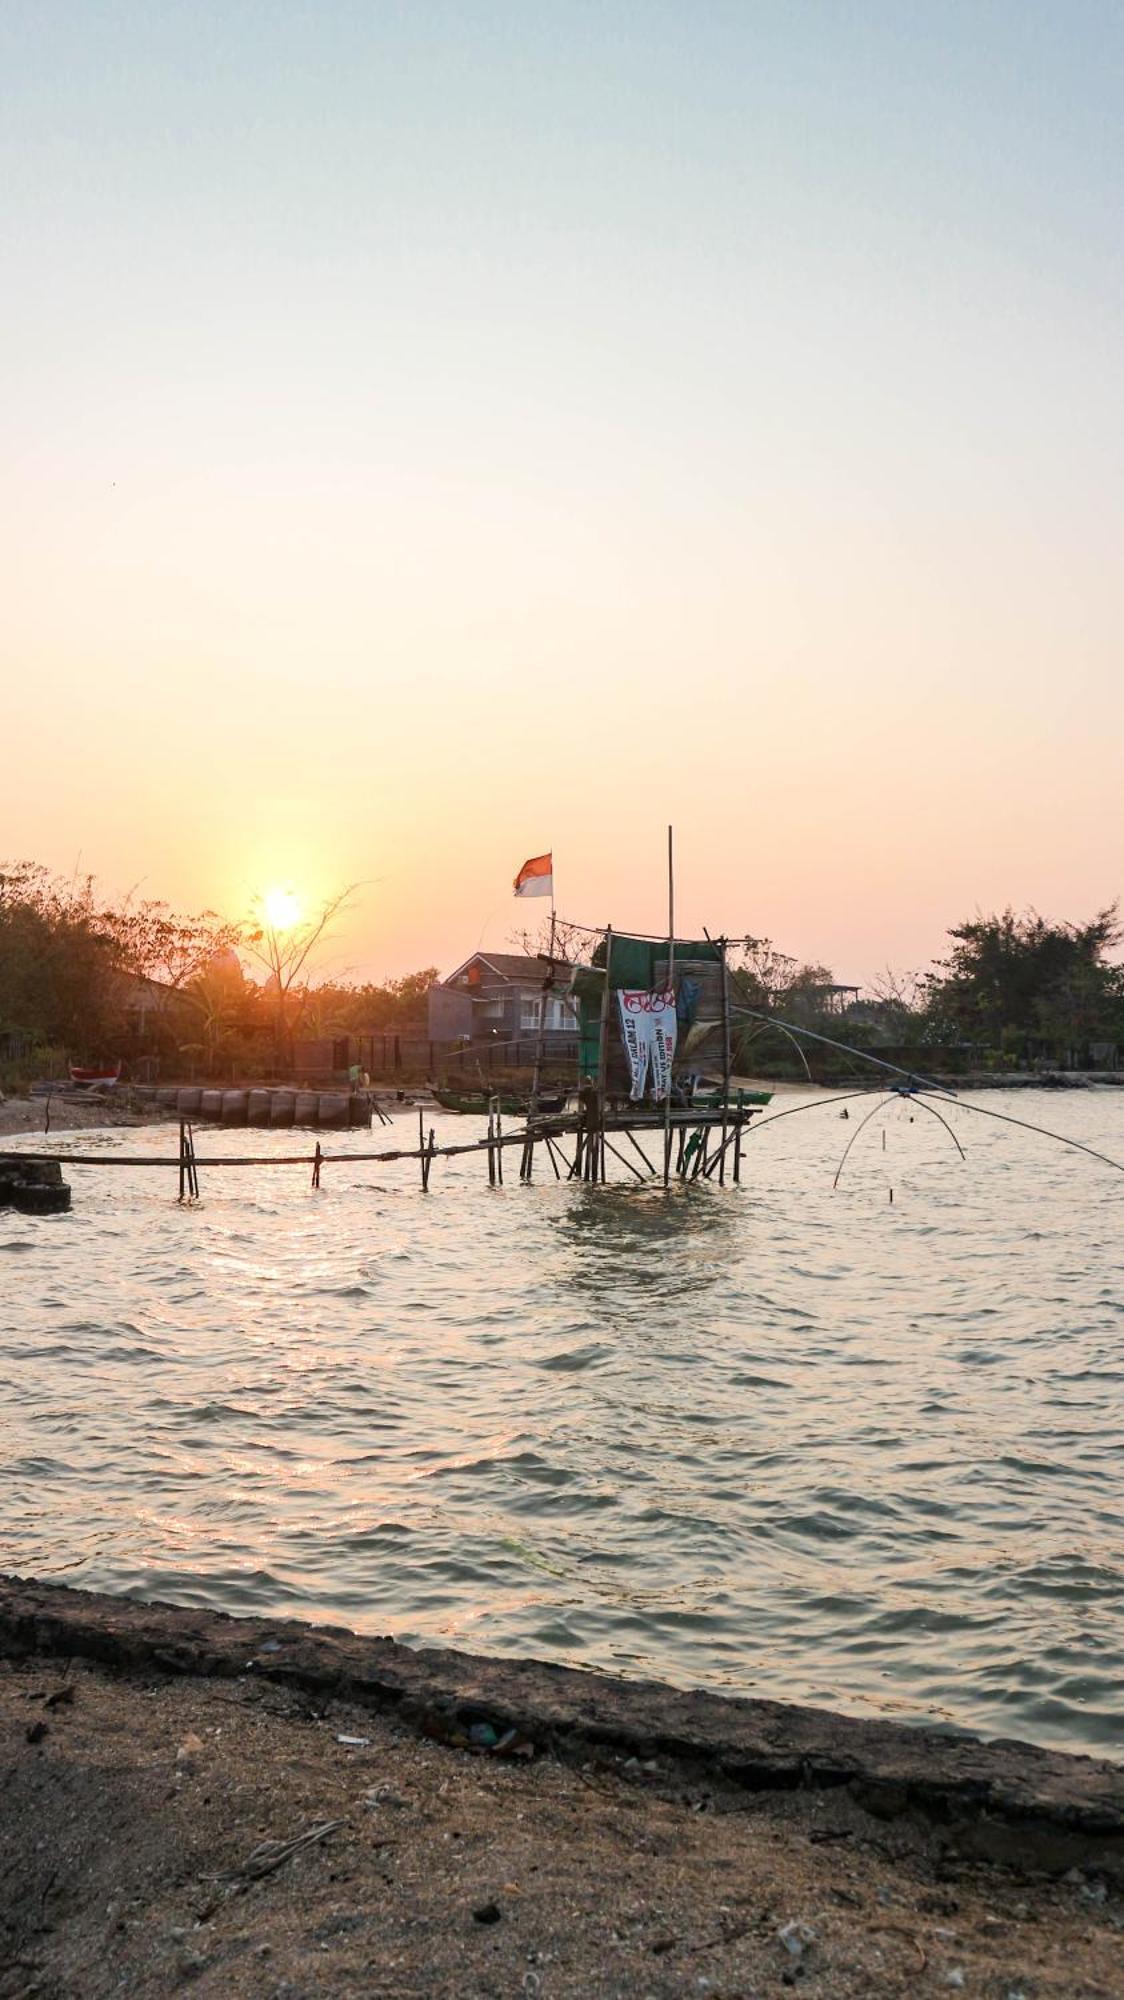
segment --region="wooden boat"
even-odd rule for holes
[[[766,1106],[772,1101],[773,1093],[767,1090],[753,1089],[737,1089],[730,1092],[726,1100],[727,1107],[733,1111],[752,1106]],[[706,1110],[721,1110],[724,1105],[721,1086],[715,1090],[696,1091],[690,1100],[691,1108]]]
[[[431,1085],[432,1096],[442,1108],[460,1114],[487,1116],[490,1105],[497,1105],[503,1115],[521,1116],[529,1113],[531,1101],[529,1094],[514,1095],[509,1092],[499,1091],[491,1095],[483,1091],[457,1090],[447,1086]],[[565,1108],[568,1092],[540,1092],[537,1102],[538,1113],[551,1114],[560,1112]]]
[[[70,1080],[77,1088],[112,1087],[120,1080],[123,1062],[119,1059],[113,1068],[105,1064],[89,1066],[68,1065]]]

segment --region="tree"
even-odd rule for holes
[[[219,1059],[248,1030],[258,990],[247,982],[236,952],[228,949],[215,951],[195,972],[181,990],[181,1010],[200,1038],[180,1042],[180,1053],[198,1053],[202,1055],[206,1071],[213,1074]]]
[[[171,1043],[178,1036],[186,989],[216,955],[230,954],[239,929],[207,911],[197,916],[177,916],[164,902],[138,901],[131,895],[116,905],[99,894],[93,877],[58,878],[36,863],[22,862],[0,868],[0,1023],[65,1049],[72,1058],[119,1055],[135,1044],[138,1019],[144,1022],[144,1036]]]
[[[1120,967],[1109,963],[1107,955],[1124,937],[1115,903],[1083,923],[1049,921],[1032,909],[1018,915],[1011,908],[952,927],[953,948],[923,981],[929,1015],[950,1033],[997,1049],[1019,1047],[1025,1055],[1036,1041],[1057,1054],[1080,1051],[1093,1039],[1115,1039],[1120,1032],[1123,981]]]
[[[93,877],[60,880],[37,863],[19,862],[0,867],[0,1026],[14,1028],[78,1056],[106,1053],[122,1011],[119,973],[127,967],[121,945],[95,895]]]
[[[134,974],[151,980],[170,993],[180,990],[218,956],[235,951],[241,941],[241,927],[208,909],[194,916],[179,916],[163,901],[134,901],[130,894],[119,910],[105,910],[102,920],[109,935],[113,938],[122,960]]]
[[[291,1063],[293,1033],[300,1021],[310,988],[307,975],[316,954],[327,940],[334,922],[350,905],[358,885],[352,884],[325,900],[310,916],[287,922],[268,908],[271,899],[260,893],[252,901],[249,919],[241,932],[243,946],[267,971],[266,989],[273,1005],[275,1052],[278,1059]]]
[[[553,929],[553,959],[555,964],[572,965],[588,963],[594,935],[587,930],[561,919],[555,919]],[[551,957],[552,926],[550,918],[544,918],[537,927],[522,927],[511,935],[510,941],[529,957],[542,959],[544,963],[544,974]]]
[[[804,963],[778,950],[770,939],[749,936],[728,948],[729,982],[733,1021],[733,1049],[736,1068],[746,1071],[768,1065],[774,1072],[796,1070],[811,1075],[805,1044],[781,1026],[739,1015],[740,1007],[758,1015],[773,1015],[808,1025],[822,1013],[822,988],[832,985],[832,970],[820,964]]]

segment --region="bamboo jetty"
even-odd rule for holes
[[[606,1182],[612,1157],[637,1181],[659,1180],[659,1171],[640,1141],[645,1133],[673,1135],[671,1176],[684,1181],[725,1177],[726,1155],[732,1151],[732,1179],[740,1181],[743,1135],[760,1107],[674,1108],[668,1116],[662,1109],[628,1112],[605,1108],[597,1097],[575,1112],[536,1117],[506,1132],[498,1102],[493,1101],[484,1137],[439,1145],[433,1126],[426,1128],[424,1107],[419,1107],[417,1144],[367,1151],[326,1151],[317,1140],[313,1151],[200,1155],[192,1125],[181,1119],[176,1153],[89,1153],[54,1149],[0,1153],[0,1162],[48,1162],[69,1168],[174,1170],[178,1177],[178,1199],[189,1204],[200,1199],[199,1170],[310,1167],[313,1187],[322,1187],[322,1170],[329,1165],[389,1165],[415,1160],[419,1166],[422,1191],[428,1193],[435,1161],[480,1157],[486,1162],[489,1186],[504,1185],[504,1155],[519,1150],[519,1181],[529,1184],[534,1176],[536,1156],[547,1161],[556,1181]],[[621,1149],[627,1143],[635,1159]]]

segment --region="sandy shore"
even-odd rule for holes
[[[4,1998],[178,1993],[266,2000],[513,1996],[741,2000],[796,1986],[817,2000],[962,1992],[1000,2000],[1119,1996],[1124,1990],[1124,1768],[763,1704],[728,1702],[539,1666],[404,1649],[319,1628],[143,1607],[10,1581],[0,1589],[0,1702],[5,1748],[0,1844],[0,1993]],[[989,1827],[1007,1842],[1004,1861],[980,1859]],[[486,1745],[517,1728],[505,1757]]]
[[[43,1135],[49,1124],[49,1133],[110,1126],[139,1126],[158,1122],[151,1106],[143,1111],[131,1110],[125,1102],[116,1103],[104,1097],[90,1099],[72,1091],[62,1091],[57,1094],[28,1097],[8,1096],[0,1099],[0,1136],[23,1134]]]

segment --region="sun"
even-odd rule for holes
[[[263,909],[270,928],[278,932],[292,929],[299,922],[302,913],[300,900],[291,888],[274,887],[265,892],[263,899]]]

